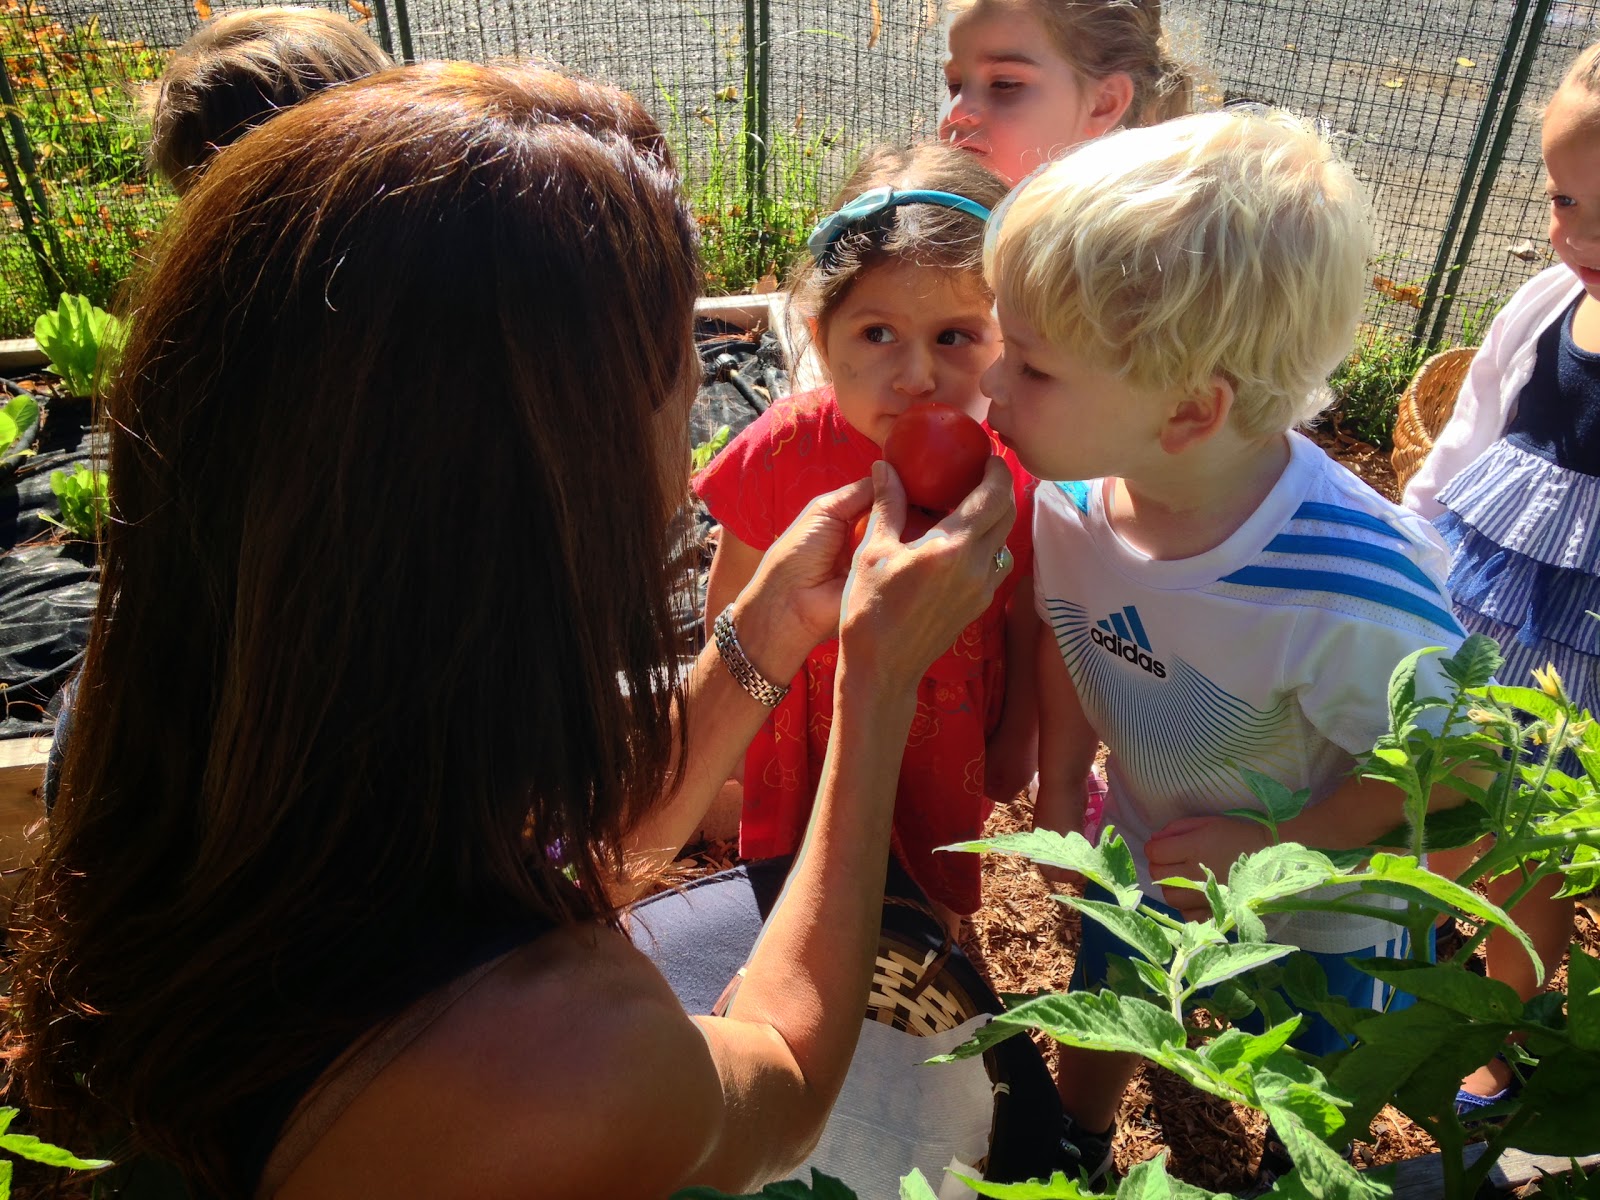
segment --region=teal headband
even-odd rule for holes
[[[898,191],[891,187],[878,187],[863,193],[820,222],[807,239],[807,247],[816,263],[825,263],[836,245],[850,230],[891,208],[909,204],[928,204],[951,209],[967,214],[985,223],[991,215],[989,209],[971,199],[944,191],[920,189]]]

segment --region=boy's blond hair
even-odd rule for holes
[[[1325,379],[1349,350],[1363,303],[1370,243],[1367,199],[1354,176],[1312,127],[1284,112],[1238,109],[1183,117],[1157,126],[1118,132],[1081,146],[1018,187],[991,221],[984,266],[999,301],[1054,345],[1150,390],[1201,390],[1217,375],[1233,384],[1233,427],[1249,438],[1282,432],[1312,417],[1326,405]]]
[[[160,79],[154,105],[149,156],[152,167],[182,195],[192,186],[217,151],[283,108],[296,104],[323,88],[357,79],[394,65],[358,24],[338,14],[311,8],[290,6],[229,12],[207,21],[174,53]]]

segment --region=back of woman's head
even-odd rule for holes
[[[226,13],[206,23],[174,52],[158,84],[152,121],[151,164],[180,194],[188,190],[215,152],[278,111],[298,103],[324,88],[361,78],[392,65],[392,61],[355,22],[324,10],[296,7],[275,7]]]
[[[983,219],[956,208],[918,203],[885,208],[843,230],[823,257],[808,256],[792,273],[789,286],[796,317],[824,324],[862,273],[886,262],[910,263],[969,275],[982,288]],[[990,210],[1006,196],[1007,184],[970,154],[943,143],[927,142],[908,146],[881,146],[869,151],[836,195],[832,206],[835,212],[871,190],[889,188],[896,191],[933,190],[968,199]]]
[[[1172,53],[1162,25],[1162,0],[949,0],[947,7],[953,21],[988,10],[1023,9],[1036,16],[1051,39],[1052,47],[1084,77],[1097,81],[1119,73],[1128,75],[1133,85],[1133,99],[1120,124],[1128,128],[1148,125],[1190,112],[1193,101],[1193,76]]]
[[[693,231],[662,136],[638,103],[616,90],[542,70],[434,63],[387,73],[310,100],[241,139],[185,199],[135,300],[127,344],[107,397],[114,521],[52,837],[20,919],[14,1064],[38,1104],[72,1104],[81,1071],[94,1097],[163,1152],[226,1183],[218,1146],[239,1098],[315,1060],[318,1050],[371,1023],[386,991],[416,970],[420,927],[447,934],[495,921],[609,917],[605,883],[624,829],[662,789],[672,748],[671,589],[664,564],[670,514],[687,471],[686,404],[698,374],[689,332],[697,280]]]

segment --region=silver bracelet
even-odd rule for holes
[[[721,659],[736,682],[752,697],[770,709],[777,707],[789,691],[789,687],[777,685],[766,679],[749,661],[738,641],[731,613],[733,605],[729,603],[714,621],[714,637]]]

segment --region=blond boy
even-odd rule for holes
[[[993,428],[1042,483],[1035,518],[1037,608],[1053,634],[1042,642],[1039,827],[1075,830],[1082,820],[1082,783],[1101,739],[1109,746],[1107,816],[1131,846],[1148,900],[1193,917],[1207,907],[1202,893],[1156,887],[1153,878],[1224,876],[1238,855],[1265,846],[1262,827],[1221,813],[1254,802],[1239,775],[1247,767],[1311,792],[1312,804],[1281,834],[1320,849],[1362,846],[1402,821],[1399,792],[1349,774],[1387,724],[1387,678],[1410,651],[1463,639],[1443,587],[1445,551],[1429,526],[1378,495],[1293,430],[1326,404],[1325,378],[1348,350],[1362,304],[1370,240],[1366,204],[1356,180],[1315,132],[1288,114],[1232,111],[1191,116],[1091,142],[1021,185],[994,219],[986,257],[1006,349],[984,380]],[[1120,1099],[1135,1064],[1133,1057],[1065,1049],[1061,1068],[1067,1164],[1097,1177],[1107,1169]],[[1388,1002],[1384,988],[1343,960],[1405,953],[1404,930],[1376,917],[1295,913],[1272,928],[1273,937],[1319,956],[1334,992],[1371,1007]],[[1132,953],[1088,921],[1073,986],[1099,986],[1107,952]],[[1297,1044],[1324,1053],[1342,1043],[1319,1018]]]

